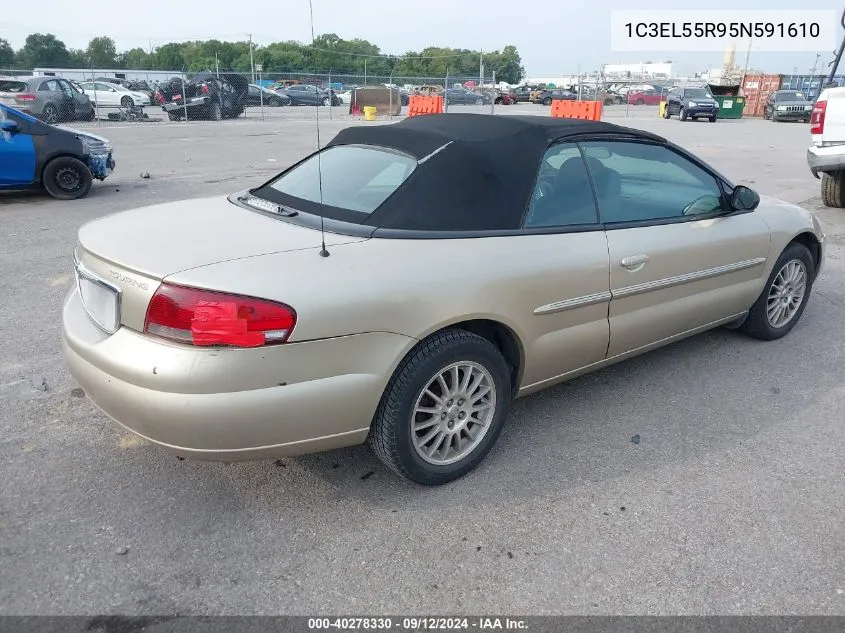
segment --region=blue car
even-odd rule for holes
[[[43,188],[55,198],[65,200],[81,198],[89,193],[94,178],[103,181],[115,167],[112,147],[106,139],[89,133],[50,125],[10,107],[0,104],[0,190],[38,189]]]

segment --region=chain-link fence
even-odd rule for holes
[[[541,114],[556,99],[603,101],[606,118],[652,116],[651,109],[662,101],[675,80],[622,79],[605,77],[599,73],[569,75],[559,80],[513,86],[498,82],[495,73],[475,74],[445,72],[442,76],[381,74],[361,73],[336,73],[332,71],[266,72],[261,64],[254,64],[254,71],[232,70],[216,66],[205,71],[101,69],[7,69],[0,76],[0,101],[51,123],[87,121],[92,124],[201,121],[310,119],[316,117],[343,120],[362,116],[362,107],[376,98],[380,120],[404,116],[413,95],[443,95],[445,111],[493,114]]]

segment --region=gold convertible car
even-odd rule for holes
[[[63,350],[73,376],[102,411],[129,430],[184,457],[232,461],[301,454],[368,442],[380,459],[395,472],[423,485],[444,484],[476,468],[497,440],[513,399],[717,326],[735,327],[760,340],[784,337],[799,321],[824,259],[824,233],[812,213],[735,184],[696,157],[657,135],[606,123],[535,117],[446,114],[412,117],[395,124],[347,127],[324,147],[262,185],[224,197],[180,201],[114,214],[82,226],[74,255],[77,284],[63,305]]]

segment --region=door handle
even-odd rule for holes
[[[645,254],[640,254],[638,255],[626,256],[621,261],[621,266],[632,272],[636,272],[642,269],[651,259]]]

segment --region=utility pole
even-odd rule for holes
[[[215,56],[216,72],[217,77],[219,78],[219,58],[217,52],[215,52]]]
[[[483,57],[483,49],[480,53],[479,70],[479,74],[480,86],[484,87],[483,86],[484,82]]]
[[[252,83],[255,84],[255,69],[254,65],[253,52],[252,37],[250,32],[249,37],[249,45],[250,57],[251,69]]]
[[[744,68],[740,82],[740,90],[742,90],[744,85],[744,81],[748,70],[750,55],[753,42],[753,37],[749,41],[749,45],[747,51]]]

